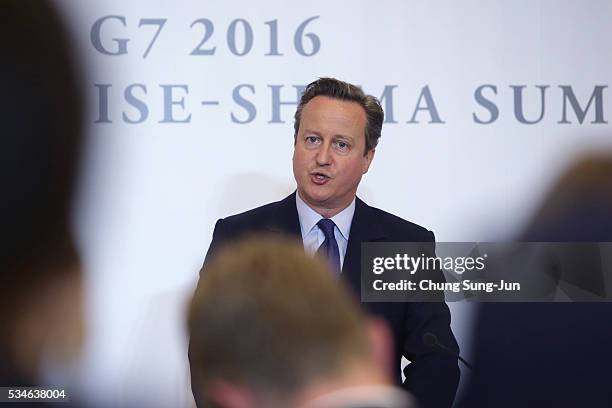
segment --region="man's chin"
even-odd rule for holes
[[[327,208],[330,203],[332,197],[328,192],[322,191],[316,191],[321,189],[319,188],[315,188],[313,189],[309,189],[309,191],[303,191],[300,195],[301,197],[308,205],[320,208]]]

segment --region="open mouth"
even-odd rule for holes
[[[325,174],[316,172],[315,173],[311,173],[311,180],[316,184],[320,185],[324,184],[330,180],[330,177]]]

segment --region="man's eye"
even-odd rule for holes
[[[307,136],[305,139],[307,143],[312,144],[314,144],[318,142],[318,137],[314,136]]]
[[[349,147],[348,143],[341,141],[337,141],[336,144],[337,148],[342,151],[346,151],[348,150],[350,146]]]

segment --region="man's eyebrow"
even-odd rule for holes
[[[307,129],[305,129],[304,132],[305,135],[312,134],[314,134],[318,136],[320,136],[322,135],[318,132],[313,130]]]
[[[336,134],[335,136],[334,134],[334,139],[344,139],[351,142],[354,142],[354,138],[350,136],[340,134]]]
[[[343,139],[352,142],[354,142],[354,138],[351,136],[341,134],[337,134],[332,137],[332,139]],[[316,135],[320,137],[322,136],[320,132],[306,128],[305,130],[304,128],[304,135],[308,135],[312,134]]]

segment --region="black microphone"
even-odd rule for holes
[[[429,347],[437,348],[457,358],[467,366],[471,371],[474,368],[464,359],[457,353],[439,342],[437,336],[433,333],[427,332],[423,334],[422,340],[423,338],[423,343]]]

